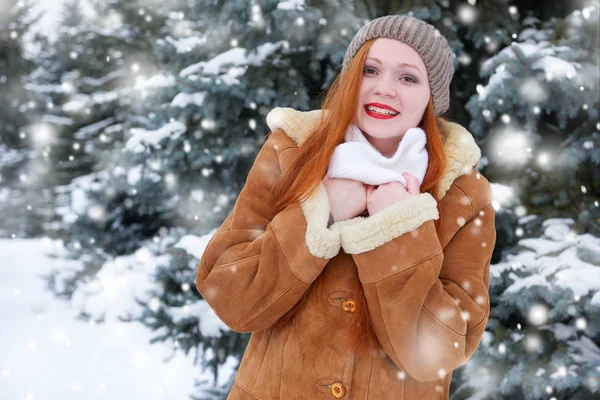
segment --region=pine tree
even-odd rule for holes
[[[600,276],[600,239],[588,233],[579,235],[573,230],[574,222],[571,218],[540,218],[530,215],[520,219],[520,229],[536,227],[543,231],[541,237],[521,239],[504,261],[493,266],[491,270],[491,313],[487,329],[480,345],[474,356],[462,369],[461,380],[456,380],[458,388],[454,391],[456,398],[525,399],[591,399],[600,392],[600,386],[597,379],[600,362]]]
[[[524,42],[546,30],[564,41],[544,47],[536,44],[536,51],[548,48],[563,55],[561,47],[584,48],[594,36],[562,35],[564,20],[551,17],[566,14],[564,5],[523,2],[480,2],[438,1],[344,2],[324,0],[314,2],[263,0],[251,2],[180,0],[170,3],[110,1],[93,1],[96,17],[89,22],[72,7],[57,49],[41,56],[36,81],[46,103],[54,106],[42,120],[61,132],[61,144],[48,145],[52,185],[57,185],[58,216],[54,235],[63,241],[68,258],[79,260],[81,265],[54,271],[49,282],[55,293],[82,303],[89,290],[111,290],[130,271],[138,271],[136,278],[151,282],[135,300],[138,307],[120,316],[124,320],[141,322],[157,333],[154,340],[171,342],[175,351],[194,352],[201,368],[213,371],[214,380],[198,383],[197,398],[225,398],[250,335],[231,332],[218,318],[194,288],[194,276],[202,251],[215,229],[230,212],[268,130],[265,119],[267,112],[278,106],[307,110],[319,108],[322,94],[339,71],[346,48],[354,33],[368,20],[387,14],[410,14],[433,23],[448,40],[457,56],[449,116],[471,129],[477,140],[485,145],[494,121],[481,120],[481,110],[473,112],[472,94],[486,88],[476,79],[481,65],[492,66],[516,38]],[[504,247],[516,243],[520,236],[514,231],[523,212],[499,208],[496,225],[507,239],[499,241],[493,260],[499,262]],[[522,112],[523,100],[510,97],[511,111],[499,111],[497,101],[488,109],[502,121],[502,112],[523,123],[558,124],[546,114],[534,119]],[[472,380],[476,375],[466,365],[455,374],[459,393],[475,392]],[[528,33],[520,28],[533,22],[522,17],[532,6],[550,25]],[[501,179],[490,151],[486,147],[479,167],[493,181]],[[564,63],[593,65],[593,53],[565,53]],[[578,102],[588,102],[588,112],[598,104],[591,91],[581,94],[565,90]],[[82,306],[82,318],[103,321],[102,307]],[[575,140],[592,148],[597,135],[588,130]],[[583,121],[557,106],[549,109],[565,115],[566,121]],[[75,142],[88,151],[69,161]],[[528,225],[521,226],[531,238],[540,233]],[[493,280],[494,290],[504,294],[502,286]],[[505,312],[501,304],[495,303],[499,313]],[[535,70],[533,58],[525,63]],[[497,323],[508,325],[510,316]],[[595,194],[593,184],[585,188]]]
[[[488,179],[506,183],[519,200],[509,208],[500,210],[499,214],[519,222],[510,230],[503,231],[518,243],[507,251],[507,260],[491,267],[490,289],[492,310],[483,344],[468,364],[459,370],[454,380],[457,398],[498,398],[533,399],[552,398],[587,399],[600,392],[597,376],[600,365],[599,332],[600,255],[598,198],[599,190],[598,113],[599,101],[598,7],[590,6],[571,13],[564,18],[551,18],[544,22],[531,16],[525,17],[518,39],[485,62],[481,71],[488,83],[478,85],[477,92],[466,105],[472,115],[471,128],[476,135],[488,135]]]
[[[581,11],[576,11],[563,19],[552,19],[544,23],[534,18],[526,18],[518,40],[485,62],[482,69],[482,76],[489,77],[486,85],[478,85],[478,94],[471,98],[467,106],[473,117],[470,126],[475,134],[481,135],[486,132],[489,143],[489,162],[497,166],[489,174],[491,179],[497,182],[512,181],[516,191],[523,194],[524,205],[532,213],[551,216],[573,216],[582,232],[600,233],[600,210],[597,204],[600,188],[599,113],[599,62],[598,13],[596,7],[589,7]]]
[[[30,185],[27,167],[34,153],[26,134],[23,129],[32,119],[35,109],[35,102],[30,101],[27,91],[24,86],[26,75],[34,68],[34,64],[27,52],[25,38],[30,34],[31,28],[40,18],[34,12],[30,1],[11,1],[1,3],[0,24],[0,101],[3,106],[0,109],[0,177],[0,212],[3,216],[0,231],[0,236],[32,236],[40,233],[42,228],[39,217],[38,209],[33,207]]]
[[[123,142],[124,133],[131,122],[131,97],[127,95],[134,83],[141,64],[152,72],[152,32],[163,28],[163,20],[150,8],[143,11],[139,2],[99,2],[85,13],[80,0],[67,0],[55,41],[42,48],[37,57],[38,68],[31,74],[29,87],[43,108],[43,114],[38,123],[31,126],[31,135],[47,137],[43,147],[39,149],[38,164],[43,166],[35,176],[37,187],[52,190],[52,223],[47,224],[47,234],[64,242],[70,258],[77,259],[86,256],[84,269],[71,276],[67,282],[56,282],[56,274],[49,274],[47,285],[60,296],[69,298],[79,279],[96,271],[107,258],[95,238],[105,239],[111,244],[124,243],[128,252],[136,249],[138,236],[133,234],[124,241],[116,226],[134,226],[134,215],[112,225],[99,223],[98,219],[115,205],[123,205],[126,198],[116,191],[118,187],[112,188],[101,194],[102,206],[94,205],[94,196],[85,196],[90,184],[107,171],[102,169],[114,148]],[[113,227],[118,233],[107,234]]]

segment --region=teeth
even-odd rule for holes
[[[367,108],[369,111],[384,115],[395,115],[399,113],[395,112],[394,112],[390,110],[380,108],[373,106],[368,106]]]

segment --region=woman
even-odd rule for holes
[[[353,37],[344,59],[343,68],[325,97],[322,110],[303,112],[287,108],[274,108],[266,118],[271,131],[260,151],[231,213],[209,242],[197,270],[197,288],[219,317],[235,332],[253,332],[228,399],[448,399],[452,371],[472,357],[483,334],[489,316],[489,265],[496,238],[490,184],[475,168],[481,154],[471,135],[463,127],[438,118],[448,107],[450,82],[453,72],[453,55],[446,40],[429,24],[407,16],[386,16],[369,22]]]

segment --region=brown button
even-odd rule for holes
[[[328,299],[329,304],[333,307],[337,308],[342,306],[342,301],[347,298],[352,298],[353,296],[352,292],[351,291],[343,290],[339,290],[333,292],[329,294]],[[329,390],[327,390],[327,393],[329,393]]]
[[[334,397],[337,398],[341,398],[343,397],[345,393],[345,389],[342,383],[336,382],[334,383],[333,383],[331,387],[331,391]]]
[[[342,304],[342,308],[347,312],[354,312],[356,311],[356,307],[355,302],[353,299],[346,299],[348,300],[344,300]]]

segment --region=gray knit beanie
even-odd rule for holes
[[[389,15],[372,20],[361,28],[353,38],[348,47],[343,60],[342,70],[344,70],[363,44],[370,39],[384,37],[398,40],[412,47],[421,57],[426,67],[434,106],[434,114],[438,116],[444,113],[449,108],[449,87],[454,71],[454,55],[447,41],[435,27],[421,20],[409,16],[399,15]]]

